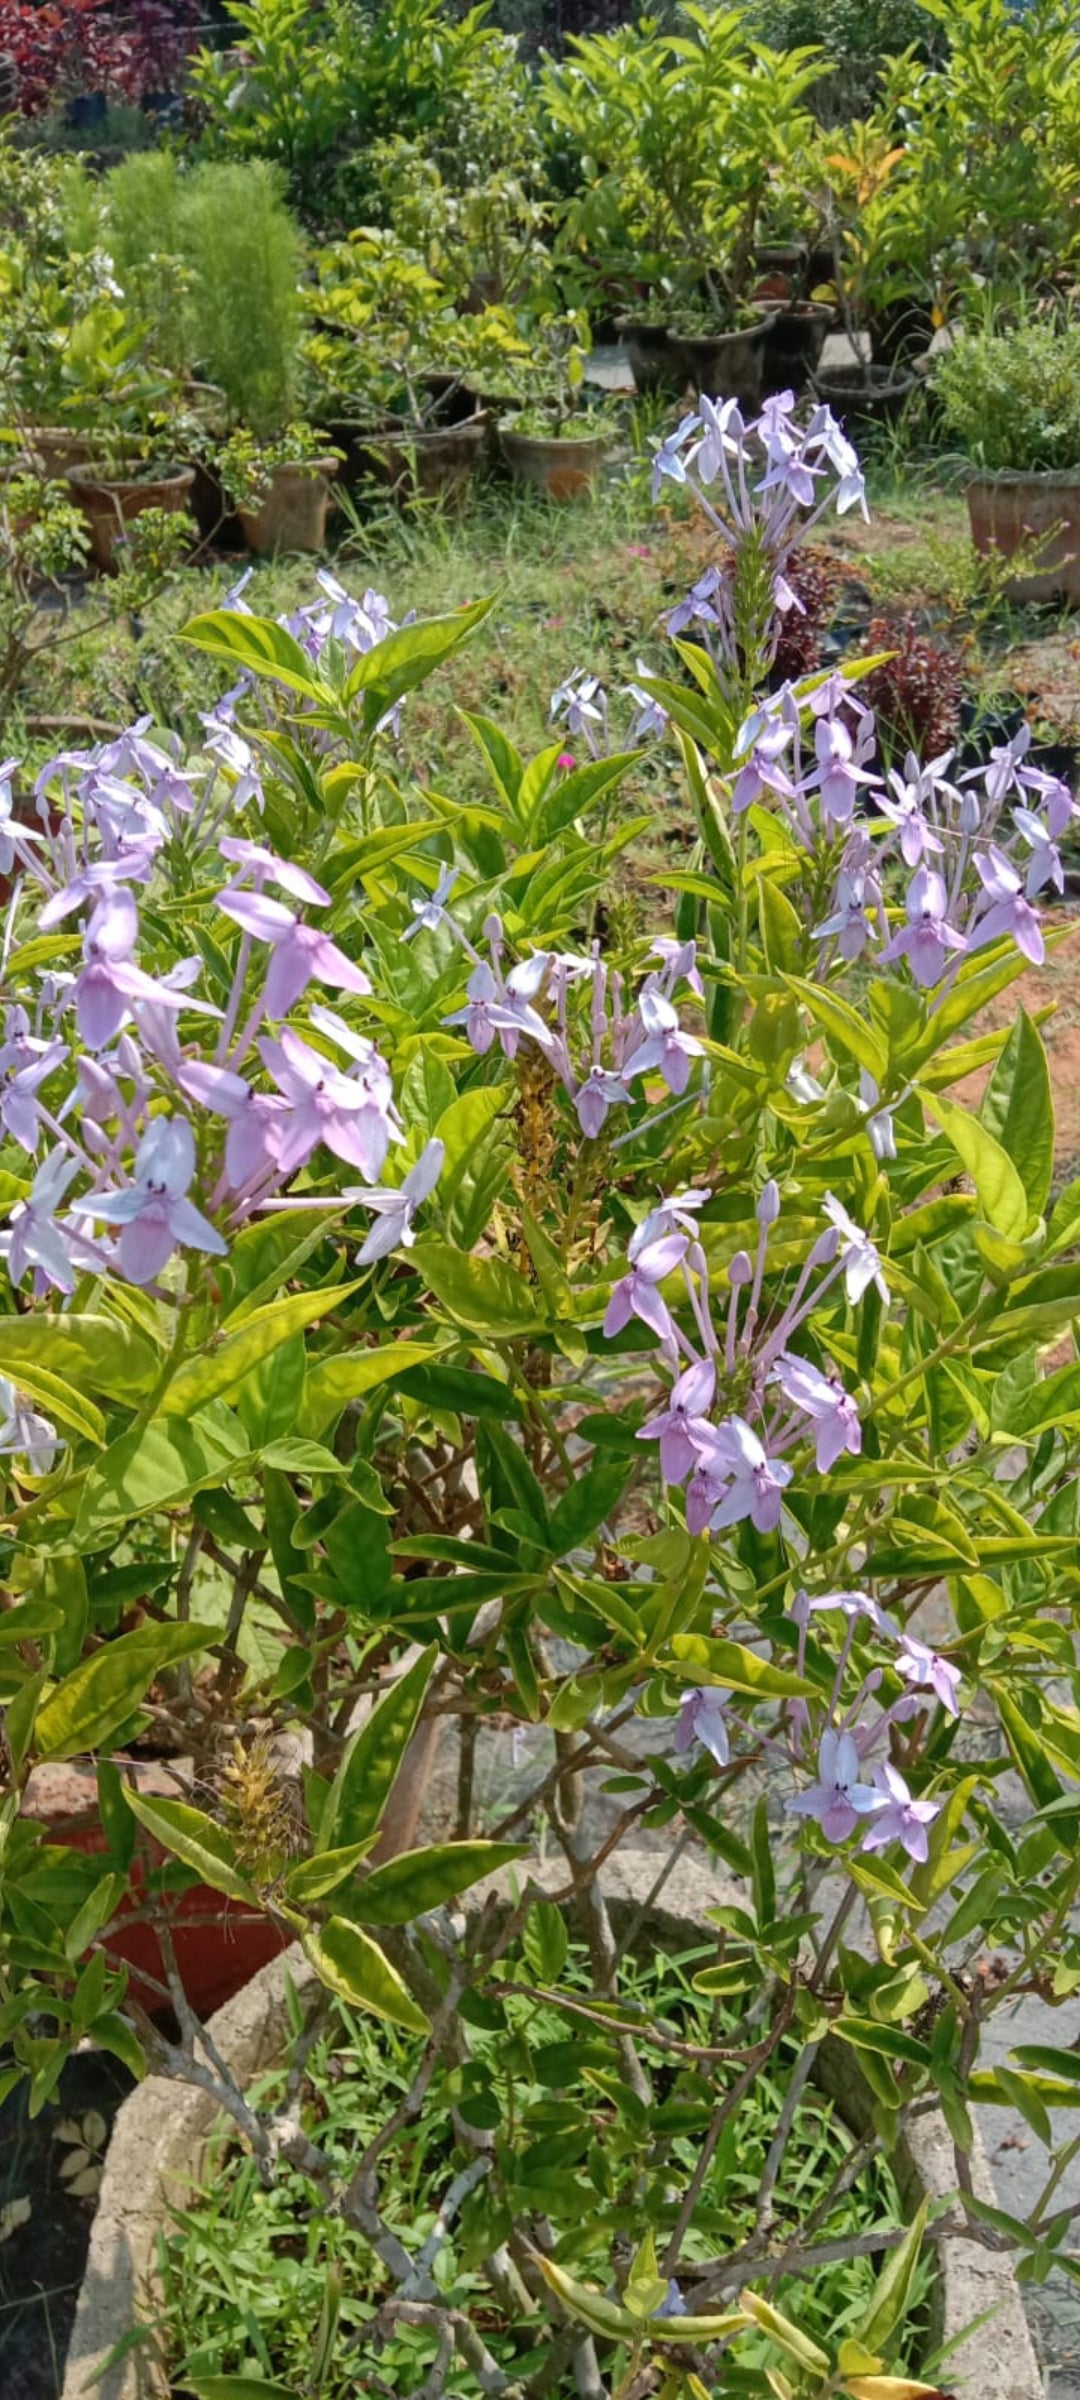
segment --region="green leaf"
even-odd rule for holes
[[[419,1715],[438,1653],[433,1643],[399,1676],[346,1744],[323,1811],[314,1848],[320,1854],[332,1847],[344,1847],[366,1839],[377,1829]]]
[[[830,2373],[830,2362],[826,2353],[807,2335],[760,2295],[747,2290],[740,2293],[740,2307],[777,2345],[801,2367],[821,2376]]]
[[[640,2329],[630,2312],[607,2299],[604,2295],[581,2283],[547,2257],[540,2256],[537,2262],[549,2286],[570,2316],[604,2338],[623,2341],[634,2337]]]
[[[436,1296],[458,1322],[495,1340],[536,1332],[542,1318],[533,1289],[522,1275],[503,1261],[464,1254],[432,1239],[423,1239],[415,1244],[410,1258]]]
[[[1019,1171],[1032,1216],[1043,1215],[1054,1175],[1054,1108],[1046,1050],[1035,1025],[1022,1006],[985,1095],[980,1114],[982,1124]]]
[[[921,2200],[901,2243],[888,2257],[879,2275],[867,2314],[859,2325],[857,2338],[869,2351],[883,2353],[894,2330],[905,2318],[927,2223],[930,2203],[928,2194]]]
[[[189,1417],[213,1398],[234,1398],[257,1366],[292,1336],[314,1324],[331,1309],[335,1309],[360,1287],[358,1281],[317,1291],[290,1294],[250,1313],[241,1326],[199,1357],[183,1364],[161,1398],[160,1411],[165,1418]]]
[[[539,844],[553,842],[576,818],[586,816],[604,794],[613,789],[640,760],[638,752],[611,755],[588,763],[568,773],[540,800],[528,829],[527,838]]]
[[[783,978],[789,989],[799,997],[814,1023],[837,1045],[870,1073],[881,1087],[885,1084],[888,1070],[888,1053],[885,1045],[867,1016],[831,989],[790,974]]]
[[[412,1368],[430,1363],[434,1355],[431,1344],[389,1339],[376,1346],[343,1351],[308,1365],[300,1432],[317,1437],[349,1403]]]
[[[158,1798],[148,1798],[124,1785],[124,1797],[134,1816],[161,1846],[197,1874],[202,1883],[239,1901],[258,1906],[258,1894],[235,1865],[234,1846],[225,1828],[203,1812],[184,1803]]]
[[[152,1420],[144,1429],[133,1429],[110,1446],[88,1471],[75,1523],[76,1538],[85,1549],[99,1546],[101,1538],[123,1523],[184,1502],[199,1489],[226,1481],[239,1459],[248,1453],[242,1429],[222,1411],[221,1417],[196,1417],[189,1422],[162,1418]]]
[[[104,1445],[106,1437],[105,1419],[100,1409],[63,1379],[35,1360],[24,1358],[15,1373],[21,1391],[51,1418],[67,1435],[90,1440],[98,1450]]]
[[[207,1648],[220,1638],[216,1629],[195,1624],[147,1625],[107,1642],[60,1683],[38,1710],[35,1732],[35,1749],[41,1758],[68,1758],[99,1747],[133,1714],[155,1677],[167,1666]]]
[[[505,1864],[527,1855],[527,1846],[479,1840],[433,1845],[399,1855],[374,1870],[359,1883],[351,1903],[353,1913],[364,1922],[388,1926],[404,1924],[441,1906]]]
[[[306,1906],[324,1897],[349,1877],[369,1852],[377,1838],[375,1833],[361,1841],[339,1848],[321,1852],[290,1867],[285,1876],[285,1889],[289,1899],[298,1906]]]
[[[940,1094],[926,1095],[926,1105],[931,1115],[936,1119],[973,1182],[983,1214],[995,1231],[1010,1239],[1021,1240],[1027,1228],[1031,1211],[1024,1185],[1010,1157],[981,1123],[966,1111]]]
[[[260,678],[269,678],[304,697],[325,706],[334,697],[313,675],[311,663],[293,636],[273,620],[221,609],[202,613],[189,623],[181,638],[190,645],[233,668],[239,667]]]
[[[478,601],[450,615],[440,616],[397,629],[360,656],[351,672],[343,695],[349,704],[363,691],[375,702],[365,710],[365,722],[372,725],[392,703],[425,680],[439,665],[445,661],[486,617],[494,603],[491,599]]]
[[[0,1318],[0,1372],[21,1383],[28,1367],[36,1361],[79,1390],[95,1392],[130,1403],[151,1387],[160,1363],[151,1344],[129,1326],[107,1315],[32,1314]]]
[[[675,1634],[670,1645],[679,1664],[694,1671],[710,1682],[761,1697],[812,1696],[813,1686],[802,1677],[788,1670],[775,1667],[742,1645],[726,1639],[714,1639],[692,1634]]]
[[[309,1932],[303,1939],[304,1951],[321,1982],[341,1998],[409,2031],[423,2036],[430,2030],[428,2021],[397,1972],[375,1942],[356,1925],[332,1916],[320,1932]]]
[[[195,2400],[295,2400],[294,2390],[255,2376],[226,2374],[207,2377],[187,2378]]]

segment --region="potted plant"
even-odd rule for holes
[[[300,421],[276,437],[260,442],[248,429],[236,429],[216,455],[215,468],[226,501],[237,516],[249,548],[260,557],[282,551],[321,551],[325,546],[327,518],[332,496],[331,484],[338,467],[338,454],[327,437]]]
[[[316,327],[305,348],[313,402],[342,446],[347,484],[376,481],[401,499],[462,497],[485,453],[489,422],[476,388],[479,383],[506,371],[526,354],[508,311],[495,306],[463,318],[454,307],[450,292],[395,235],[365,231],[320,253],[318,287],[311,302]]]
[[[1037,568],[1012,577],[1006,588],[1018,600],[1080,599],[1080,329],[1069,320],[1025,316],[1008,330],[963,333],[937,360],[932,382],[943,431],[969,464],[966,492],[973,541],[980,552],[1009,556],[1036,544]]]
[[[588,491],[598,480],[612,439],[611,406],[585,398],[584,368],[588,331],[587,322],[572,312],[542,318],[535,328],[532,363],[520,380],[518,409],[498,422],[502,455],[513,481],[557,501],[570,500]]]
[[[828,280],[815,286],[813,296],[832,302],[852,352],[849,365],[813,370],[813,387],[842,421],[854,428],[873,422],[892,422],[902,413],[916,385],[906,344],[882,345],[882,330],[886,323],[919,326],[915,348],[925,349],[930,333],[922,330],[920,261],[923,255],[903,148],[878,127],[872,125],[850,129],[844,146],[829,151],[821,166],[819,241],[830,257]]]

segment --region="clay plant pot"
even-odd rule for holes
[[[1007,559],[1034,542],[1038,544],[1038,571],[1013,576],[1005,587],[1008,598],[1020,601],[1048,601],[1061,598],[1080,603],[1080,466],[1075,471],[982,474],[971,477],[966,492],[973,544],[982,555],[997,553]]]
[[[239,516],[228,498],[211,459],[195,457],[190,460],[193,476],[190,504],[199,535],[200,546],[235,552],[245,550],[245,535]]]
[[[807,248],[803,243],[777,244],[758,245],[754,250],[753,261],[757,279],[752,296],[755,302],[765,300],[784,302],[792,300],[804,286],[807,264]]]
[[[368,477],[385,486],[399,503],[419,499],[461,502],[484,455],[488,428],[487,413],[476,409],[464,422],[418,428],[394,423],[361,444],[361,459]]]
[[[93,436],[63,427],[44,426],[33,428],[26,438],[33,468],[47,480],[63,481],[70,469],[86,465],[93,457]]]
[[[192,467],[160,466],[145,468],[140,476],[132,465],[125,475],[101,465],[90,462],[66,471],[72,495],[88,521],[93,559],[101,573],[117,572],[116,546],[123,538],[126,527],[150,508],[179,514],[187,509],[194,478]]]
[[[686,364],[681,347],[673,338],[666,324],[629,317],[621,317],[616,320],[616,331],[625,348],[638,394],[682,394],[687,380]]]
[[[237,514],[249,549],[262,557],[280,551],[319,552],[325,547],[326,523],[331,497],[330,482],[337,469],[337,458],[321,457],[304,463],[278,466],[272,471],[269,487],[259,507],[238,507]]]
[[[811,387],[816,398],[825,403],[850,435],[871,426],[896,423],[919,382],[915,375],[895,373],[886,366],[875,364],[860,372],[850,369],[819,371],[811,377]]]
[[[511,423],[499,427],[502,452],[512,479],[517,485],[543,493],[547,498],[560,502],[571,501],[590,491],[599,478],[608,446],[607,437],[575,438],[533,436],[516,431]]]
[[[673,335],[685,366],[685,380],[696,394],[721,399],[735,398],[744,414],[753,414],[760,405],[763,389],[765,350],[773,319],[766,315],[759,325],[727,333],[696,335]]]
[[[771,313],[766,327],[762,381],[763,397],[788,390],[800,395],[819,365],[826,336],[835,313],[829,303],[800,302]]]

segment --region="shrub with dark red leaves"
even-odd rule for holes
[[[909,749],[926,758],[936,758],[953,746],[959,734],[961,702],[965,678],[962,658],[948,643],[933,636],[913,614],[874,617],[867,632],[868,652],[888,651],[893,654],[860,682],[859,693],[876,712],[881,747],[890,761],[899,761]]]
[[[798,604],[784,613],[774,662],[774,675],[777,681],[795,680],[813,671],[821,664],[823,641],[832,617],[837,576],[836,566],[819,552],[809,549],[793,558],[786,572],[786,580]]]
[[[36,116],[75,95],[101,92],[114,99],[138,103],[148,95],[174,89],[197,39],[197,0],[127,0],[119,10],[108,0],[43,0],[0,0],[0,58],[5,68],[4,82],[13,105],[25,116]]]

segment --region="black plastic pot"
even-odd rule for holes
[[[105,91],[72,95],[66,103],[64,114],[66,123],[72,131],[92,133],[98,131],[106,121],[108,103]]]
[[[663,393],[679,396],[687,386],[687,367],[682,345],[672,335],[667,325],[643,319],[621,317],[616,320],[616,330],[626,349],[636,388],[640,394]]]
[[[766,342],[774,319],[766,316],[758,326],[727,333],[698,335],[675,334],[674,338],[685,365],[687,381],[696,394],[721,399],[735,398],[744,414],[754,414],[762,398]]]
[[[800,394],[818,368],[825,339],[833,320],[834,312],[828,303],[802,302],[773,315],[766,326],[763,364],[762,389],[764,397],[789,389]]]
[[[895,373],[888,368],[875,364],[859,372],[851,368],[817,373],[811,377],[811,387],[816,397],[828,406],[833,414],[850,433],[869,426],[896,423],[919,381],[914,375]]]

